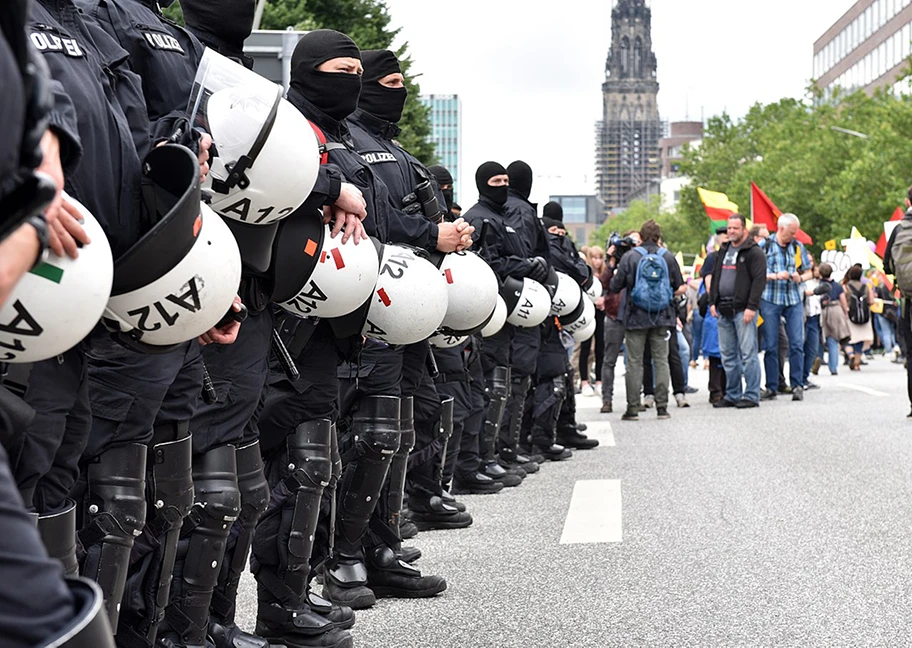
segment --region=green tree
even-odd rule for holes
[[[269,0],[265,5],[260,29],[284,30],[289,27],[304,31],[322,28],[333,29],[347,34],[363,49],[390,49],[401,28],[391,28],[391,22],[386,3],[382,0]],[[416,77],[408,74],[413,62],[407,51],[409,43],[404,43],[395,52],[400,61],[409,94],[400,124],[402,132],[398,139],[403,147],[427,165],[436,163],[435,145],[429,139],[431,134],[430,109],[419,101],[420,87]],[[182,22],[180,6],[176,3],[164,11],[166,15],[172,19]]]
[[[672,252],[680,251],[686,254],[695,254],[707,240],[705,221],[703,229],[693,228],[683,213],[662,210],[659,196],[653,196],[648,201],[638,200],[632,201],[627,209],[611,217],[599,228],[590,235],[589,244],[603,246],[606,240],[613,232],[624,233],[631,230],[639,230],[643,222],[649,219],[655,220],[661,227],[664,241]]]
[[[912,150],[907,140],[912,133],[912,98],[880,90],[870,96],[861,91],[849,94],[837,93],[830,99],[810,93],[807,102],[787,98],[773,104],[753,106],[744,118],[736,121],[725,115],[709,119],[701,147],[686,149],[682,172],[694,180],[684,191],[677,211],[692,227],[706,230],[708,221],[696,191],[698,186],[727,193],[746,217],[750,215],[750,181],[756,182],[781,210],[797,214],[819,248],[825,240],[846,238],[854,224],[870,239],[878,239],[883,223],[902,202],[910,177]],[[859,132],[863,137],[849,135],[845,130]]]

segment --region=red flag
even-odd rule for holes
[[[882,232],[876,246],[875,253],[881,258],[883,259],[888,241],[885,232]],[[889,221],[897,221],[902,220],[904,213],[901,207],[897,207]]]
[[[753,223],[765,225],[770,232],[776,231],[778,217],[783,214],[778,208],[755,183],[751,182],[751,210]],[[805,232],[800,227],[795,237],[798,241],[805,245],[813,245],[813,239]]]
[[[759,187],[753,182],[751,182],[751,219],[755,225],[765,225],[771,233],[777,229],[777,220],[781,212]]]

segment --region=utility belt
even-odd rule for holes
[[[440,384],[454,382],[471,382],[471,378],[468,371],[463,370],[459,372],[439,373],[434,379],[435,384]]]

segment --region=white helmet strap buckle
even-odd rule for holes
[[[245,173],[247,169],[252,168],[270,135],[274,125],[282,98],[282,89],[280,85],[276,91],[276,97],[268,115],[257,137],[246,155],[242,155],[238,161],[232,165],[225,165],[228,175],[224,181],[213,177],[212,182],[212,189],[219,193],[226,194],[236,186],[245,189],[251,184]]]

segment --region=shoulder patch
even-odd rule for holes
[[[145,30],[143,34],[144,39],[147,44],[154,49],[174,52],[182,54],[185,53],[178,40],[171,35],[155,31]]]

